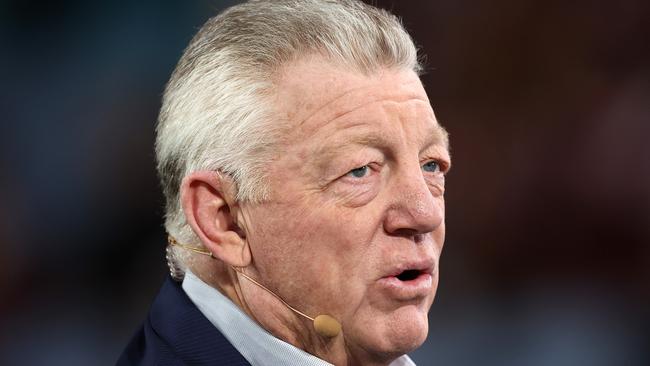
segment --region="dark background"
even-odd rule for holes
[[[430,314],[431,331],[427,343],[412,356],[421,365],[650,365],[650,58],[650,2],[644,1],[443,0],[439,1],[378,1],[398,14],[428,57],[424,82],[439,120],[451,133],[454,168],[448,177],[447,210],[448,233],[438,296]],[[9,1],[0,3],[0,326],[0,365],[111,365],[142,320],[165,274],[162,202],[153,164],[153,133],[163,87],[189,39],[206,19],[233,1],[155,1],[121,3],[105,1]]]

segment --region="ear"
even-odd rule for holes
[[[251,261],[251,255],[249,246],[240,229],[236,226],[235,221],[231,215],[231,208],[229,204],[234,204],[234,184],[229,177],[223,177],[213,171],[197,171],[184,178],[180,188],[181,204],[188,223],[206,248],[211,252],[213,256],[232,266],[241,267],[249,265]]]

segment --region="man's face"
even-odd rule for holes
[[[287,67],[280,78],[275,102],[290,128],[278,159],[269,162],[271,197],[262,204],[244,204],[242,208],[255,269],[263,283],[294,307],[312,316],[330,314],[341,322],[346,345],[354,351],[399,355],[418,347],[425,339],[428,331],[427,314],[434,297],[438,281],[438,263],[445,235],[444,214],[444,173],[450,165],[445,140],[417,75],[410,71],[385,70],[370,76],[348,72],[317,59],[308,59]]]

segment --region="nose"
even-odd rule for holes
[[[444,187],[434,187],[427,184],[420,166],[416,165],[417,169],[405,169],[393,179],[393,185],[389,191],[391,196],[390,203],[384,223],[384,228],[386,232],[393,235],[408,236],[417,236],[434,231],[444,223]]]

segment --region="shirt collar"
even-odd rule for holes
[[[187,270],[181,287],[199,310],[228,340],[252,365],[327,366],[331,364],[273,336],[254,321],[237,306],[219,291],[205,283],[191,272]],[[391,363],[390,366],[416,366],[406,354]]]

